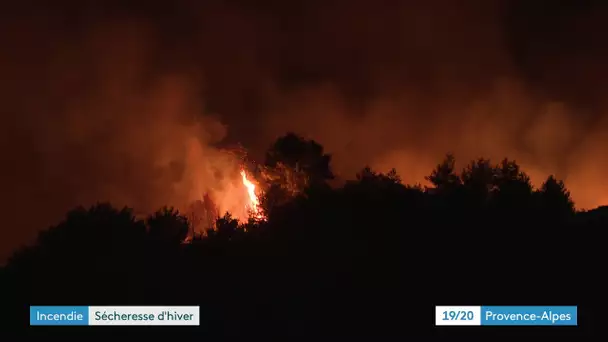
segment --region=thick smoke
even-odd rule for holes
[[[291,130],[320,141],[334,157],[334,168],[342,178],[350,178],[366,164],[383,171],[393,167],[410,183],[421,182],[446,152],[453,152],[462,163],[482,155],[498,160],[509,156],[522,164],[537,185],[551,172],[566,180],[579,209],[608,203],[608,186],[601,180],[608,160],[603,150],[608,138],[604,113],[607,69],[603,62],[607,56],[601,34],[607,22],[605,8],[590,2],[514,1],[428,1],[415,3],[387,1],[266,1],[253,6],[248,1],[204,1],[145,2],[93,1],[18,2],[7,6],[0,15],[0,105],[4,223],[0,257],[33,237],[35,232],[57,221],[68,208],[105,199],[146,213],[166,204],[182,207],[208,190],[219,194],[220,206],[237,212],[244,200],[238,196],[238,159],[218,147],[241,142],[258,158],[275,137]]]
[[[29,34],[14,41],[5,43],[5,55],[1,65],[4,76],[2,110],[4,121],[2,146],[6,162],[2,172],[5,183],[2,201],[8,221],[3,232],[12,244],[32,235],[35,231],[59,220],[66,211],[77,205],[91,205],[98,201],[109,201],[118,206],[131,206],[139,213],[150,213],[164,205],[170,205],[182,209],[209,192],[214,194],[220,208],[236,215],[244,214],[246,194],[240,185],[239,159],[233,154],[213,146],[225,137],[226,127],[214,116],[205,112],[200,80],[179,70],[161,70],[154,64],[155,34],[148,24],[122,20],[93,26],[80,37],[63,38],[64,34],[48,32],[48,23],[38,19],[30,23],[13,22],[11,34]]]

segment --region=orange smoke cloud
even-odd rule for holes
[[[241,161],[223,148],[224,143],[242,142],[258,158],[276,137],[291,130],[319,141],[333,157],[333,167],[341,178],[350,178],[367,163],[383,172],[394,166],[406,182],[420,182],[446,152],[453,152],[461,164],[483,155],[497,161],[507,156],[518,161],[538,185],[550,172],[565,180],[579,209],[606,203],[608,188],[602,177],[608,158],[604,152],[607,143],[606,100],[608,72],[604,62],[608,56],[602,35],[608,14],[603,7],[562,11],[559,2],[548,2],[538,9],[528,1],[455,1],[391,2],[312,0],[296,4],[278,1],[255,7],[236,1],[176,1],[157,7],[151,1],[132,6],[124,2],[88,2],[56,1],[53,6],[34,1],[8,3],[0,14],[0,113],[3,120],[0,133],[3,161],[0,175],[5,181],[1,203],[7,229],[1,231],[0,259],[59,218],[71,207],[106,200],[146,213],[166,204],[180,208],[210,191],[221,209],[243,217],[251,199],[239,174]]]

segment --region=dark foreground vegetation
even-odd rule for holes
[[[427,177],[433,188],[403,185],[395,171],[384,175],[366,168],[354,180],[337,189],[326,185],[331,176],[329,158],[318,144],[289,135],[278,140],[268,153],[265,172],[276,173],[269,178],[264,204],[269,220],[241,225],[227,216],[218,220],[216,230],[185,245],[189,221],[174,210],[164,209],[144,220],[137,220],[129,209],[115,209],[109,204],[99,204],[89,209],[79,208],[68,213],[64,221],[41,233],[35,245],[16,252],[2,272],[4,334],[34,338],[66,332],[87,334],[86,340],[114,338],[134,328],[86,327],[28,327],[28,305],[201,305],[201,327],[141,327],[133,338],[145,338],[170,332],[174,339],[199,335],[204,340],[353,340],[371,341],[457,338],[484,330],[484,338],[512,340],[513,336],[545,336],[572,341],[600,333],[604,318],[600,316],[605,290],[605,230],[608,219],[608,210],[601,208],[587,212],[577,212],[563,183],[551,177],[537,190],[514,161],[505,160],[496,164],[480,159],[457,171],[450,155]],[[434,305],[579,305],[579,328],[434,328]]]

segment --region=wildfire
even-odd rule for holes
[[[242,181],[244,186],[246,187],[249,199],[248,209],[249,209],[253,217],[257,219],[263,219],[264,217],[261,210],[260,205],[259,199],[255,192],[256,186],[248,179],[245,171],[241,170]]]

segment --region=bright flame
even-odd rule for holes
[[[258,197],[255,192],[256,186],[248,179],[245,171],[241,170],[242,181],[244,186],[246,187],[249,199],[248,209],[251,211],[253,217],[257,219],[263,219],[264,217],[259,206],[260,204]]]

